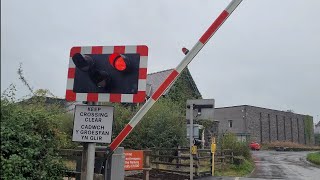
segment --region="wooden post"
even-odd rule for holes
[[[159,158],[160,152],[159,154],[159,149],[155,149],[156,155],[157,155],[156,160],[156,162],[159,162]],[[160,164],[156,163],[156,169],[159,169],[159,165]]]
[[[201,175],[200,174],[199,170],[200,166],[199,158],[197,157],[199,157],[198,153],[200,152],[198,151],[197,150],[197,154],[194,155],[196,160],[195,174],[197,176]]]
[[[231,151],[231,161],[232,165],[234,162],[234,158],[233,151]]]
[[[149,180],[150,170],[152,169],[150,165],[150,160],[151,150],[144,150],[143,155],[143,180]]]
[[[177,163],[176,168],[180,168],[179,164],[181,164],[181,149],[180,151],[181,146],[179,144],[177,151],[178,151],[177,156],[178,156],[176,162]]]

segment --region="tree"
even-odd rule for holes
[[[58,119],[64,116],[63,109],[57,106],[44,105],[40,100],[29,102],[28,105],[14,101],[15,99],[14,95],[15,91],[13,85],[10,90],[3,93],[1,97],[1,174],[1,179],[62,179],[64,168],[57,155],[57,150],[61,145],[59,140]]]

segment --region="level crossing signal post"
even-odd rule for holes
[[[81,173],[81,180],[93,180],[94,171],[95,147],[96,143],[111,143],[113,115],[113,107],[107,106],[99,106],[97,102],[133,103],[139,103],[144,102],[146,93],[147,62],[148,58],[148,47],[144,45],[133,45],[129,46],[80,46],[71,48],[69,60],[69,65],[67,82],[66,101],[79,101],[86,102],[85,105],[76,105],[75,110],[73,134],[72,141],[83,142],[83,151]],[[110,167],[110,162],[104,165]],[[116,167],[120,169],[125,167]],[[111,177],[106,174],[105,177]],[[107,168],[104,169],[107,173]],[[114,176],[113,178],[119,179]]]

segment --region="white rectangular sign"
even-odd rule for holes
[[[72,141],[85,142],[107,143],[111,142],[112,131],[113,117],[114,107],[108,106],[100,106],[80,105],[76,105],[75,109],[74,122],[73,134]]]

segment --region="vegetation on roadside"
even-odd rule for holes
[[[251,152],[247,143],[245,142],[239,142],[234,134],[230,133],[226,133],[221,139],[220,141],[221,151],[227,150],[231,150],[232,151],[234,156],[235,156],[233,163],[226,164],[225,166],[221,168],[217,167],[215,171],[215,175],[218,176],[245,176],[249,174],[253,171],[254,167],[254,163],[252,159]]]
[[[12,84],[9,89],[1,94],[1,179],[7,180],[16,179],[62,179],[64,166],[57,155],[57,150],[63,146],[65,141],[65,135],[59,129],[59,121],[65,118],[63,111],[65,110],[58,106],[44,105],[41,97],[34,102],[29,100],[28,104],[16,101],[15,96],[15,88]],[[34,95],[38,95],[36,90]]]
[[[307,156],[307,160],[315,164],[320,165],[320,150],[319,152],[311,153],[310,152]]]
[[[249,160],[245,159],[242,164],[238,165],[233,164],[229,164],[224,168],[217,168],[215,171],[215,176],[228,176],[241,177],[249,175],[253,170],[255,166],[254,167],[254,162],[251,160]]]
[[[234,134],[230,133],[225,133],[227,134],[224,134],[220,141],[221,145],[221,150],[225,150],[228,149],[232,151],[234,155],[235,156],[239,156],[243,157],[248,160],[251,160],[251,152],[249,147],[247,143],[245,142],[239,142]]]

